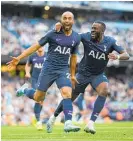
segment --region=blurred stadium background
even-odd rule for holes
[[[104,2],[96,1],[98,2],[86,1],[21,1],[17,1],[13,2],[9,1],[2,1],[1,6],[1,111],[2,115],[1,122],[2,125],[29,125],[34,124],[34,116],[33,111],[34,101],[29,99],[25,97],[21,98],[16,98],[15,93],[16,89],[20,87],[25,81],[24,77],[25,73],[24,68],[26,60],[22,60],[15,70],[11,70],[8,72],[6,64],[10,59],[9,55],[10,56],[17,56],[32,44],[42,37],[47,31],[53,28],[55,23],[59,21],[60,16],[63,12],[68,10],[74,13],[75,17],[75,22],[74,29],[78,32],[85,32],[90,31],[91,24],[96,20],[101,20],[105,22],[107,26],[106,34],[112,36],[127,50],[131,57],[129,61],[117,61],[109,62],[106,72],[110,82],[110,86],[111,94],[108,99],[106,105],[101,114],[97,122],[106,122],[110,123],[114,120],[119,121],[133,121],[133,2],[108,2],[102,1]],[[96,97],[95,93],[90,86],[86,90],[82,104],[85,109],[81,112],[74,106],[74,113],[73,120],[83,123],[88,121]],[[61,98],[60,94],[55,84],[54,83],[48,91],[43,107],[41,114],[41,118],[45,123],[52,114]],[[78,63],[81,59],[83,54],[82,43],[78,53]],[[64,114],[61,114],[56,121],[60,122]],[[47,53],[47,44],[44,49]],[[82,115],[80,119],[79,117],[80,113]]]

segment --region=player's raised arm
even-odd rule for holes
[[[38,50],[41,46],[39,43],[36,43],[34,44],[30,47],[27,49],[17,57],[12,57],[11,56],[12,60],[6,64],[8,64],[8,69],[12,69],[11,68],[16,66],[19,62],[21,60],[33,53]]]
[[[38,42],[34,44],[23,52],[22,54],[17,57],[19,60],[24,59],[24,58],[29,56],[31,54],[37,51],[41,46]]]
[[[19,62],[21,60],[26,57],[27,57],[31,54],[35,52],[41,47],[45,45],[47,42],[48,44],[49,36],[51,32],[48,32],[45,36],[41,38],[38,42],[34,44],[30,47],[27,49],[21,54],[17,57],[12,57],[12,60],[6,64],[8,64],[8,69],[10,69],[16,66]]]

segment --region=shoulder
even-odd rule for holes
[[[78,32],[77,32],[73,30],[74,31],[72,31],[74,35],[79,36]]]
[[[36,52],[32,54],[28,57],[31,59],[32,59],[37,56],[37,53]]]
[[[83,39],[90,39],[91,35],[90,32],[85,32],[87,33],[79,33],[79,34],[82,40]]]
[[[115,43],[116,41],[113,37],[109,36],[105,36],[105,40],[112,43]]]
[[[79,34],[77,32],[73,31],[71,38],[72,38],[78,43],[79,43],[81,39]]]
[[[55,30],[50,30],[44,35],[46,36],[50,36],[56,33]]]
[[[47,55],[46,51],[45,54],[43,55],[44,59]]]
[[[85,32],[87,33],[77,33],[81,36],[90,36],[90,32]]]
[[[33,59],[36,55],[36,53],[31,54],[27,59],[27,62],[32,62]]]
[[[52,36],[55,32],[54,30],[53,30],[49,30],[48,32],[44,33],[43,37],[42,38],[46,37],[45,38]]]

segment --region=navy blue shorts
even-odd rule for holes
[[[96,90],[97,87],[100,83],[105,82],[109,82],[107,78],[103,72],[102,74],[98,75],[90,75],[90,77],[87,77],[80,74],[77,74],[76,77],[79,83],[80,84],[76,84],[75,89],[74,89],[72,94],[75,95],[79,95],[80,93],[84,93],[84,92],[86,88],[89,84],[94,88],[92,89]]]
[[[37,88],[37,84],[38,80],[37,78],[33,78],[32,76],[31,81],[31,85],[33,89],[36,89]]]
[[[70,79],[70,75],[68,71],[58,71],[54,72],[56,71],[52,72],[54,73],[46,71],[42,70],[40,74],[38,79],[37,88],[38,90],[46,92],[49,87],[50,87],[55,81],[57,85],[60,90],[61,88],[66,86],[71,87],[72,87]]]

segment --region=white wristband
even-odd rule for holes
[[[119,60],[120,59],[120,55],[117,55],[117,59]]]

